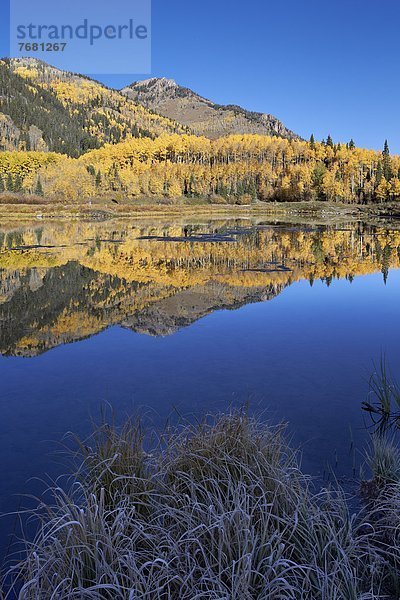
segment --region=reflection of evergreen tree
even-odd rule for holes
[[[312,247],[312,251],[316,261],[320,263],[324,262],[325,258],[325,254],[323,248],[323,243],[320,235],[317,235],[313,240]]]
[[[382,253],[382,248],[380,243],[378,239],[376,239],[375,244],[375,250],[377,263],[381,263]]]
[[[382,272],[385,285],[387,282],[390,265],[392,253],[392,249],[390,245],[386,245],[382,253]]]
[[[43,227],[36,229],[35,232],[37,243],[39,245],[41,244],[43,233]]]

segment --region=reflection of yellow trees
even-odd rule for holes
[[[294,282],[306,279],[311,281],[322,279],[328,283],[334,278],[350,278],[360,275],[400,267],[400,232],[381,229],[365,229],[359,225],[351,225],[341,230],[308,231],[295,228],[277,229],[272,227],[250,228],[240,234],[234,234],[237,222],[169,226],[158,223],[146,225],[130,224],[69,222],[0,231],[0,307],[11,301],[22,285],[33,293],[44,285],[54,267],[65,268],[71,263],[82,266],[87,276],[80,285],[79,267],[76,272],[77,294],[63,301],[63,296],[57,297],[53,306],[52,298],[45,297],[39,313],[32,311],[32,319],[21,335],[6,351],[24,354],[36,354],[52,346],[89,336],[112,324],[129,323],[132,317],[177,296],[177,305],[167,310],[179,311],[180,295],[188,291],[195,296],[199,293],[210,299],[210,306],[234,306],[247,300],[269,298]],[[216,231],[234,238],[234,242],[168,241],[167,235],[179,240],[190,231],[194,235]],[[42,311],[49,311],[50,317],[41,323]],[[190,300],[186,311],[190,314],[192,305]],[[138,239],[144,236],[156,236],[152,239]]]
[[[100,316],[95,316],[83,310],[78,310],[73,313],[73,307],[70,306],[66,308],[52,325],[47,327],[39,327],[35,330],[34,335],[29,336],[25,336],[19,339],[16,345],[16,350],[24,350],[28,348],[33,352],[40,349],[43,345],[54,342],[58,344],[70,341],[72,335],[77,339],[89,337],[104,328],[104,324]]]
[[[183,241],[187,228],[180,225],[170,226],[157,225],[144,227],[139,225],[131,226],[84,223],[68,223],[55,226],[45,225],[40,228],[40,246],[37,230],[31,228],[0,234],[0,268],[7,269],[51,268],[75,261],[97,272],[114,276],[122,280],[182,288],[205,283],[211,279],[222,280],[233,285],[259,286],[277,282],[286,283],[300,279],[336,277],[340,278],[373,272],[381,269],[400,266],[400,232],[381,229],[364,231],[352,225],[342,230],[309,231],[267,228],[254,229],[234,237],[236,241]],[[197,226],[194,235],[209,232],[209,225]],[[289,270],[280,270],[280,265],[286,266]],[[168,236],[173,238],[180,241],[168,241]],[[138,239],[149,236],[155,239]],[[111,289],[109,298],[115,293]]]

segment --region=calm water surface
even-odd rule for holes
[[[366,397],[373,363],[385,352],[395,370],[400,360],[400,231],[354,224],[337,227],[296,226],[246,221],[198,221],[167,224],[162,222],[35,223],[19,227],[0,223],[0,454],[3,468],[0,480],[0,512],[15,511],[20,505],[19,493],[38,493],[43,486],[35,478],[55,477],[63,470],[53,455],[66,431],[89,434],[91,417],[96,417],[103,402],[111,404],[120,417],[140,411],[156,426],[177,415],[198,416],[249,403],[250,409],[273,421],[287,420],[293,443],[302,449],[304,468],[313,475],[324,476],[331,467],[339,478],[350,478],[363,448],[365,433],[360,405]],[[9,517],[0,520],[0,533],[4,541],[12,525]]]

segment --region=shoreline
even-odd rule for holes
[[[96,200],[89,204],[87,202],[66,204],[59,202],[45,202],[38,204],[22,203],[16,199],[15,203],[3,203],[0,197],[0,222],[8,221],[53,220],[79,220],[102,221],[118,219],[138,219],[198,217],[219,218],[267,218],[293,222],[330,224],[335,225],[351,220],[357,220],[378,225],[389,221],[392,225],[397,220],[400,226],[400,208],[397,204],[367,205],[355,205],[339,203],[317,202],[294,202],[268,203],[260,202],[250,205],[226,205],[202,203],[190,204],[176,202],[169,204],[121,201],[117,203],[104,200]]]

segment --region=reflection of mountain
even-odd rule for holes
[[[236,308],[250,302],[255,302],[272,297],[280,291],[280,286],[250,289],[212,282],[189,289],[177,290],[160,286],[153,287],[146,283],[128,282],[117,277],[98,273],[71,261],[63,266],[50,269],[41,277],[35,269],[29,270],[19,278],[15,278],[17,283],[15,291],[8,301],[0,305],[0,349],[3,354],[32,356],[63,343],[67,343],[88,337],[113,324],[120,324],[135,331],[155,335],[167,335],[209,313],[219,308]],[[35,284],[32,290],[32,283],[40,280],[40,285]]]
[[[180,291],[175,295],[164,299],[150,305],[123,322],[123,325],[141,333],[153,335],[168,335],[183,327],[188,326],[196,320],[216,310],[223,309],[236,309],[246,304],[268,300],[276,296],[281,290],[283,286],[270,284],[267,288],[245,288],[230,286],[219,283],[210,282],[203,286],[195,286],[190,289]]]
[[[36,354],[55,346],[89,336],[124,318],[127,313],[124,309],[128,298],[132,299],[136,294],[140,295],[142,286],[132,283],[128,285],[115,277],[97,273],[74,262],[68,262],[66,265],[49,269],[41,273],[35,269],[30,269],[14,279],[17,283],[15,291],[8,301],[0,305],[0,348],[4,354]]]
[[[272,299],[294,281],[322,279],[329,285],[333,278],[346,277],[351,280],[357,275],[381,270],[385,278],[389,267],[399,267],[400,233],[381,230],[366,230],[359,225],[337,230],[309,230],[296,227],[258,226],[234,222],[214,222],[170,226],[157,223],[133,226],[122,223],[76,223],[29,226],[19,229],[0,229],[0,353],[10,355],[34,356],[58,345],[89,337],[111,325],[118,324],[138,332],[154,335],[167,335],[220,308],[234,309],[248,303]]]

